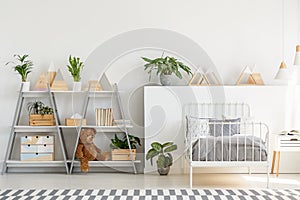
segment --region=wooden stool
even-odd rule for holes
[[[300,135],[289,135],[275,134],[276,136],[275,143],[275,147],[273,153],[272,166],[271,170],[271,174],[273,174],[275,165],[275,161],[276,163],[276,176],[278,177],[280,161],[280,153],[283,152],[290,152],[294,151],[300,152]],[[277,158],[277,162],[276,160]]]

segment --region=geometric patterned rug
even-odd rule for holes
[[[300,200],[300,189],[260,189],[95,189],[86,190],[80,189],[50,190],[46,189],[34,190],[36,189],[22,190],[15,190],[7,189],[0,191],[0,199],[45,199],[43,200],[52,199],[83,199],[124,200],[145,200],[156,199],[158,200],[163,199],[170,200],[174,199],[209,200],[226,200],[224,199],[233,200]]]

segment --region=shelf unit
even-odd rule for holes
[[[83,126],[81,121],[79,126],[71,126],[61,125],[57,108],[55,94],[84,94],[84,105],[82,111],[84,119],[86,117],[88,105],[91,98],[116,98],[117,106],[120,114],[120,118],[124,120],[124,115],[117,84],[114,84],[114,91],[51,91],[49,85],[47,91],[34,91],[22,92],[23,84],[21,87],[14,117],[8,146],[2,170],[2,174],[6,172],[8,168],[22,168],[61,167],[65,167],[66,173],[68,174],[72,173],[74,167],[78,167],[81,163],[75,159],[75,154],[80,134],[82,128],[94,128],[96,131],[109,134],[118,132],[122,132],[126,134],[127,140],[129,143],[128,130],[129,129],[134,127],[129,124],[125,124],[125,120],[123,125],[105,126],[85,125]],[[15,139],[17,133],[48,133],[51,132],[58,136],[63,156],[63,160],[45,161],[23,161],[11,159],[12,152]],[[20,115],[22,108],[24,98],[45,98],[49,97],[51,106],[54,110],[55,122],[56,126],[33,126],[19,125]],[[142,162],[139,160],[133,160],[133,156],[131,153],[131,146],[130,151],[131,160],[127,161],[90,161],[89,163],[90,167],[132,167],[135,174],[137,173],[135,164]],[[71,130],[76,129],[76,140],[72,154],[68,160],[65,142],[62,136],[63,130]]]
[[[131,161],[89,161],[89,165],[92,167],[107,166],[115,167],[126,166],[132,166],[134,174],[136,174],[137,173],[135,164],[140,162],[133,159],[132,150],[131,152],[132,149],[130,145],[128,133],[128,129],[133,127],[130,125],[126,125],[124,121],[123,125],[115,126],[82,126],[82,122],[81,120],[80,126],[76,127],[77,133],[76,143],[74,144],[78,144],[80,135],[81,129],[86,127],[93,128],[98,132],[112,133],[119,132],[124,132],[126,136],[127,141],[129,145]],[[83,118],[85,118],[87,113],[87,109],[91,98],[116,98],[118,109],[120,113],[120,118],[124,120],[125,119],[124,117],[124,113],[120,96],[117,84],[114,84],[114,90],[112,91],[90,92],[87,93],[84,104],[83,111]],[[74,149],[71,160],[70,168],[69,170],[71,174],[73,171],[74,166],[78,166],[79,161],[75,161],[76,148],[74,148]]]
[[[53,94],[50,90],[50,86],[48,85],[48,91],[37,91],[23,92],[23,83],[20,88],[19,95],[15,112],[12,125],[8,143],[1,174],[6,173],[9,167],[19,167],[17,168],[26,167],[64,167],[67,174],[69,173],[69,167],[68,167],[66,154],[65,145],[59,126],[59,117],[57,113],[57,109],[55,99]],[[26,133],[30,134],[37,133],[53,133],[58,136],[60,147],[62,154],[63,160],[45,161],[25,161],[13,160],[11,159],[13,147],[14,146],[16,137],[18,133]],[[21,113],[25,98],[49,98],[50,102],[50,105],[53,109],[55,121],[56,126],[27,126],[19,125],[20,117],[21,117]]]

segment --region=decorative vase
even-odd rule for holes
[[[22,88],[22,92],[26,92],[30,91],[30,82],[22,82],[22,86],[23,84]]]
[[[171,74],[161,74],[160,77],[160,81],[163,86],[170,86],[171,84]]]
[[[158,168],[158,173],[161,175],[168,175],[170,168],[170,166],[169,166],[165,168]]]
[[[81,91],[81,86],[82,86],[81,82],[73,82],[73,91]]]

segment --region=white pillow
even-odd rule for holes
[[[192,139],[194,139],[198,138],[202,136],[206,136],[210,135],[209,132],[209,118],[200,118],[189,116],[186,117],[187,123],[187,131],[188,135],[190,135]]]

